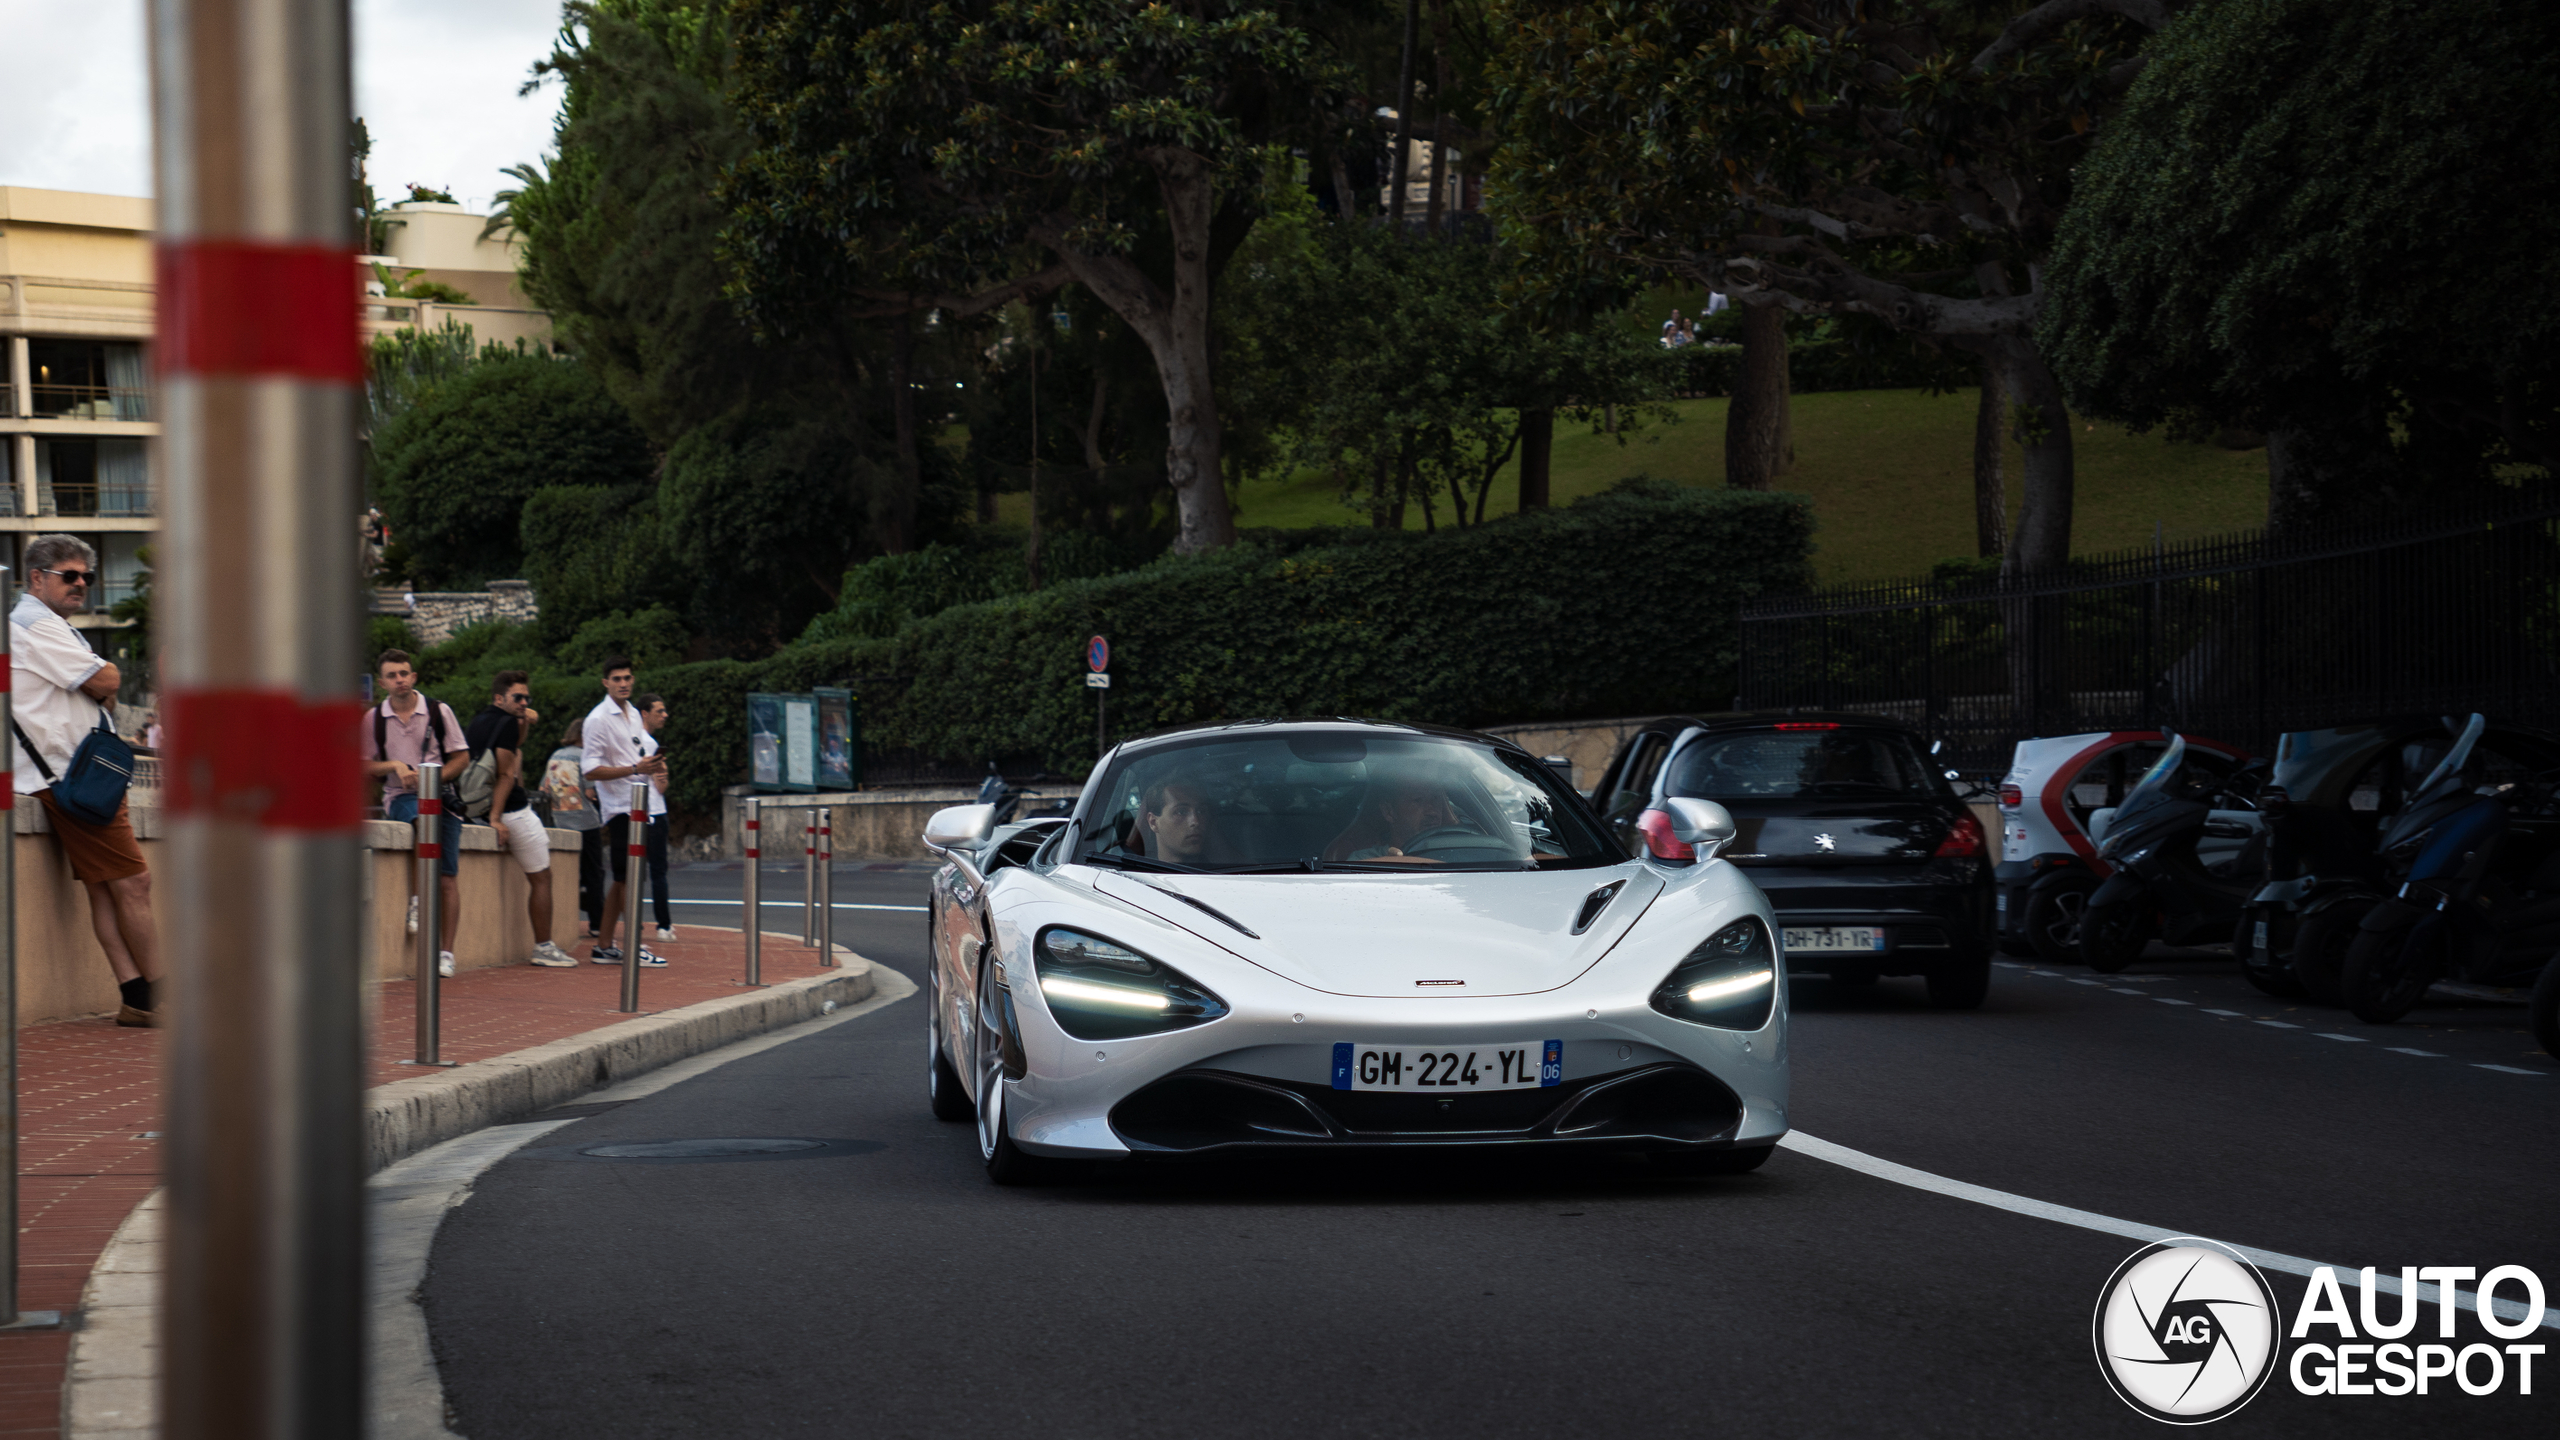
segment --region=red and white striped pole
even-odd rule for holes
[[[818,854],[818,914],[815,944],[818,951],[818,964],[823,967],[834,966],[832,940],[833,907],[832,898],[832,807],[819,809]]]
[[[440,961],[444,920],[441,901],[442,833],[441,765],[433,758],[417,767],[418,807],[414,838],[416,881],[421,921],[414,962],[415,1054],[411,1064],[440,1067]],[[426,705],[437,704],[431,697],[423,699]]]
[[[349,1436],[364,1430],[364,1026],[360,966],[360,580],[345,537],[359,504],[356,443],[362,364],[349,190],[349,48],[346,0],[153,0],[150,10],[159,224],[156,357],[161,379],[162,522],[157,589],[169,752],[163,775],[173,843],[162,895],[176,1020],[166,1085],[169,1222],[163,1310],[160,1427],[171,1440]]]

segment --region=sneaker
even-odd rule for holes
[[[448,950],[439,952],[438,967],[439,976],[450,978],[456,974],[456,964],[453,952]]]
[[[530,964],[550,968],[574,967],[575,959],[552,942],[545,941],[535,947]]]
[[[670,962],[643,947],[640,952],[639,964],[646,968],[665,968]]]
[[[677,940],[677,932],[673,926],[661,926],[657,928],[655,938],[660,942],[673,942]]]
[[[156,1010],[144,1010],[128,1005],[120,1005],[116,1024],[121,1027],[132,1028],[149,1028],[158,1026],[160,1021]]]
[[[619,965],[623,959],[623,953],[619,947],[611,946],[597,946],[590,952],[593,963]]]
[[[419,917],[420,897],[414,894],[409,897],[406,924],[407,933],[415,935],[419,927]]]

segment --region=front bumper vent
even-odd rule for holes
[[[1742,1117],[1742,1104],[1733,1091],[1702,1069],[1681,1063],[1658,1063],[1545,1088],[1450,1096],[1388,1092],[1355,1092],[1207,1069],[1176,1072],[1122,1099],[1108,1117],[1115,1132],[1137,1154],[1191,1154],[1268,1148],[1586,1142],[1655,1149],[1703,1148],[1729,1142]]]

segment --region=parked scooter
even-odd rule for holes
[[[2362,916],[2381,898],[2382,862],[2376,848],[2375,818],[2353,807],[2347,786],[2380,755],[2388,766],[2403,763],[2387,727],[2371,724],[2281,735],[2271,775],[2257,797],[2268,835],[2262,884],[2242,912],[2231,942],[2244,978],[2261,992],[2284,999],[2308,993],[2320,1003],[2337,1004],[2336,982]]]
[[[991,761],[988,773],[977,796],[976,803],[995,807],[990,829],[1012,823],[1023,796],[1021,791],[1004,780]]]
[[[2187,747],[2183,737],[2171,735],[2167,749],[2117,809],[2099,846],[2099,856],[2116,871],[2091,897],[2079,928],[2079,950],[2093,972],[2115,973],[2131,965],[2155,936],[2174,945],[2228,939],[2246,903],[2258,888],[2264,836],[2214,817],[2214,810],[2246,808],[2264,774],[2263,762],[2251,762],[2225,782],[2202,781],[2184,776]],[[2233,857],[2208,866],[2198,855],[2198,845],[2217,824],[2250,836]]]
[[[2533,979],[2560,946],[2560,836],[2548,826],[2530,823],[2551,809],[2552,789],[2547,782],[2476,787],[2468,763],[2484,722],[2476,715],[2384,839],[2382,852],[2399,880],[2395,894],[2369,910],[2348,953],[2340,989],[2351,1010],[2369,1023],[2391,1023],[2414,1009],[2435,979],[2453,978],[2494,985],[2517,985]]]

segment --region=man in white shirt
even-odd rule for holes
[[[53,533],[35,538],[24,551],[27,586],[11,615],[13,648],[11,675],[13,718],[19,732],[14,779],[17,795],[36,795],[74,875],[89,893],[92,926],[120,988],[119,1025],[142,1027],[157,1023],[155,988],[161,977],[149,873],[123,804],[108,824],[93,824],[63,811],[49,791],[121,686],[119,668],[96,655],[66,617],[85,609],[98,566],[94,549],[76,537]]]
[[[607,820],[603,828],[603,845],[610,878],[592,958],[598,964],[621,964],[624,954],[612,943],[627,902],[626,883],[632,780],[642,778],[651,822],[660,822],[667,810],[662,786],[667,772],[656,742],[631,699],[637,681],[630,660],[615,656],[601,667],[606,697],[585,717],[581,765],[583,777],[596,792]],[[641,965],[657,967],[667,963],[641,945],[640,935],[627,937],[639,951]]]

